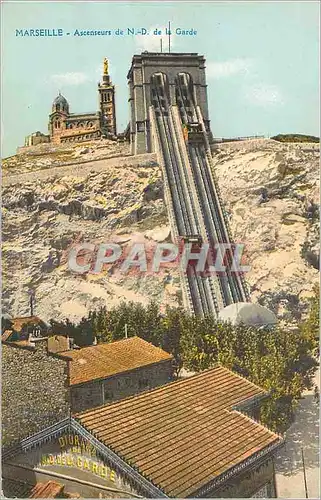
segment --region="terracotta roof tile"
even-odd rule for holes
[[[22,330],[22,326],[26,324],[44,324],[44,323],[39,317],[35,316],[28,316],[26,317],[21,317],[13,318],[12,321],[14,331],[19,332]]]
[[[33,488],[29,497],[30,498],[55,498],[62,493],[63,489],[64,489],[64,485],[62,485],[53,481],[49,481],[45,483],[37,483]]]
[[[10,344],[12,344],[22,347],[27,347],[25,346],[31,347],[32,345],[29,340],[18,340],[14,341],[10,341]]]
[[[75,415],[80,423],[96,437],[171,497],[182,497],[191,496],[202,487],[259,451],[282,442],[279,436],[235,409],[237,405],[265,395],[263,390],[241,377],[222,367],[217,367],[187,379],[171,383],[136,396]]]
[[[59,354],[72,358],[70,369],[70,384],[73,385],[111,376],[155,363],[172,359],[170,354],[138,337],[133,337],[110,343],[105,343],[76,350],[63,351]]]
[[[8,341],[9,337],[12,335],[13,331],[11,330],[5,330],[4,333],[3,333],[1,338],[3,342]]]

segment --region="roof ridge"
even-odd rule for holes
[[[213,371],[219,368],[223,368],[223,369],[233,373],[232,371],[224,367],[219,364],[219,365],[202,371],[190,377],[178,380],[172,380],[161,385],[153,388],[147,389],[137,394],[132,395],[125,398],[121,400],[111,401],[113,402],[103,404],[93,408],[75,414],[74,417],[78,419],[80,415],[83,416],[87,413],[93,412],[104,407],[109,407],[116,404],[119,404],[125,401],[128,401],[135,398],[141,398],[149,393],[160,391],[167,387],[191,381],[207,372]]]

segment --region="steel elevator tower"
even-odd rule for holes
[[[179,245],[183,241],[189,245],[209,244],[213,256],[215,250],[225,260],[226,272],[198,274],[195,265],[190,266],[187,272],[180,270],[184,306],[191,312],[199,315],[214,314],[216,317],[223,308],[233,303],[249,301],[249,295],[243,275],[234,271],[232,266],[233,242],[218,185],[212,166],[212,158],[210,148],[211,135],[207,99],[207,88],[205,76],[205,58],[195,53],[143,53],[133,57],[131,69],[128,74],[131,111],[130,131],[131,149],[132,154],[155,152],[163,174],[164,184],[164,195],[170,223],[172,240]],[[227,244],[231,247],[222,254],[222,244]]]

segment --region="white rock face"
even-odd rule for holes
[[[311,295],[312,286],[318,281],[319,245],[319,145],[297,143],[288,145],[269,140],[253,140],[240,143],[228,143],[220,145],[218,152],[214,156],[214,169],[217,174],[226,210],[230,215],[230,222],[235,241],[245,245],[245,260],[252,270],[245,276],[250,286],[252,300],[268,307],[285,319],[300,315],[299,301]]]
[[[174,269],[159,275],[130,273],[124,276],[115,265],[99,274],[75,275],[68,270],[67,259],[69,249],[76,243],[87,241],[95,243],[117,242],[124,248],[132,242],[144,242],[151,253],[156,242],[170,241],[169,224],[163,198],[161,173],[151,154],[133,158],[124,156],[127,152],[124,145],[98,141],[90,144],[90,153],[82,154],[76,165],[69,165],[78,149],[68,146],[68,151],[59,150],[40,156],[16,156],[4,161],[3,216],[3,313],[22,316],[28,314],[28,289],[36,290],[36,313],[45,320],[66,318],[79,319],[91,309],[103,305],[108,308],[124,299],[147,303],[151,298],[163,305],[179,305],[180,289],[178,274]],[[221,144],[213,157],[213,166],[218,178],[235,241],[244,243],[246,263],[252,267],[247,277],[253,301],[258,302],[272,310],[279,318],[286,317],[294,318],[301,314],[300,301],[311,295],[312,285],[318,281],[318,256],[319,222],[315,209],[319,201],[319,170],[318,145],[285,145],[272,141],[261,141]],[[96,161],[80,163],[87,156]],[[100,160],[106,153],[112,160]],[[64,158],[68,165],[59,165]]]

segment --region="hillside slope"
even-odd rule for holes
[[[75,275],[68,270],[67,259],[68,251],[74,243],[84,241],[95,243],[117,242],[125,247],[133,242],[143,242],[151,248],[158,241],[170,241],[167,213],[164,205],[161,173],[153,155],[128,156],[127,145],[98,141],[85,147],[70,147],[66,153],[62,148],[44,153],[14,156],[4,162],[3,215],[3,312],[12,315],[28,315],[28,290],[36,290],[36,313],[45,320],[63,318],[80,319],[91,308],[106,304],[108,308],[124,299],[146,303],[153,298],[161,304],[178,305],[181,297],[178,274],[174,271],[153,275],[122,274],[116,266],[99,274]],[[318,177],[319,144],[284,144],[266,140],[221,144],[213,156],[213,165],[218,177],[235,240],[244,243],[248,263],[252,268],[247,277],[253,299],[271,307],[282,317],[299,315],[298,300],[308,297],[318,278],[318,221],[316,206],[319,202]]]

